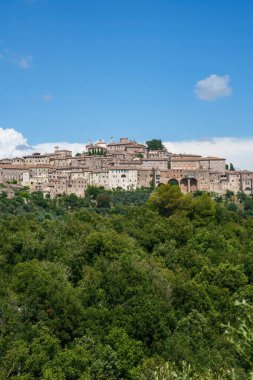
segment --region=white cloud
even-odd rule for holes
[[[57,146],[61,149],[64,149],[71,150],[74,156],[76,153],[83,152],[85,149],[86,143],[77,143],[59,142],[55,142],[53,143],[46,143],[38,144],[33,147],[34,151],[37,151],[41,153],[48,153],[53,152],[55,147]]]
[[[33,57],[31,56],[24,56],[22,57],[17,57],[14,59],[14,63],[15,61],[19,66],[22,69],[27,69],[31,67]]]
[[[3,158],[9,157],[13,157],[17,154],[17,150],[16,147],[19,146],[26,146],[27,144],[27,139],[23,137],[23,135],[15,130],[13,129],[6,129],[0,128],[0,157]]]
[[[50,102],[52,102],[54,100],[54,96],[51,94],[46,94],[42,96],[42,100],[47,103]]]
[[[54,151],[54,147],[58,146],[62,149],[72,150],[73,154],[84,151],[86,143],[81,144],[81,143],[56,142],[52,143],[46,143],[38,144],[33,146],[29,145],[27,140],[22,134],[11,128],[7,129],[0,128],[0,158],[11,158],[16,156],[20,157],[27,154],[31,154],[35,152],[45,153],[49,153]]]
[[[18,54],[14,52],[10,49],[8,48],[4,48],[0,53],[0,59],[6,60],[7,62],[12,63],[16,65],[22,69],[28,69],[31,67],[33,59],[33,56],[29,55],[30,56],[25,56]]]
[[[213,74],[208,77],[197,82],[195,86],[195,93],[199,99],[203,100],[210,101],[217,99],[221,97],[227,97],[231,95],[232,91],[232,89],[229,84],[230,79],[228,75],[221,76],[214,74]]]
[[[203,140],[189,140],[183,141],[165,142],[164,144],[169,151],[175,153],[186,153],[197,154],[205,156],[216,156],[226,158],[228,163],[232,162],[234,166],[243,170],[245,169],[253,171],[253,138],[243,138],[224,137],[220,138],[214,138]]]
[[[224,137],[222,138],[214,138],[203,140],[169,141],[163,143],[169,151],[175,153],[182,153],[197,154],[205,156],[216,156],[226,158],[228,163],[232,162],[235,167],[249,170],[253,170],[253,138],[242,138]],[[55,146],[59,146],[62,149],[67,149],[72,151],[74,155],[85,150],[86,143],[74,143],[62,142],[44,143],[31,146],[28,143],[27,139],[20,133],[13,129],[6,129],[0,128],[0,158],[3,158],[21,156],[34,153],[34,152],[47,153],[53,152]]]

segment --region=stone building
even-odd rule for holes
[[[102,186],[106,189],[109,189],[109,173],[107,169],[95,169],[97,170],[92,170],[89,174],[89,185],[94,186],[98,186],[96,187]]]
[[[224,158],[212,157],[171,157],[169,161],[170,163],[170,169],[184,169],[182,170],[192,169],[196,170],[201,169],[211,170],[220,172],[224,172],[225,170],[225,160]]]
[[[138,169],[129,167],[125,167],[123,166],[121,167],[115,167],[111,169],[108,169],[108,184],[110,189],[117,188],[121,188],[125,190],[133,190],[137,188],[138,186]]]
[[[136,141],[131,141],[127,138],[120,138],[120,142],[113,142],[111,141],[107,146],[107,151],[112,154],[119,153],[123,154],[125,158],[129,158],[137,156],[143,157],[147,157],[147,148],[145,145],[134,142]]]
[[[143,158],[142,161],[142,166],[145,168],[161,170],[165,170],[168,169],[168,159],[164,158]]]
[[[93,144],[91,141],[86,147],[86,148],[88,155],[106,155],[107,150],[107,146],[104,140],[100,139],[97,143]]]
[[[235,192],[243,191],[248,194],[253,194],[253,172],[249,171],[226,170],[226,162],[224,158],[186,154],[172,154],[165,150],[149,151],[145,145],[132,141],[127,138],[121,138],[119,142],[110,141],[107,145],[102,139],[95,144],[90,143],[86,146],[86,150],[73,158],[71,151],[55,147],[54,152],[45,154],[35,153],[21,157],[0,159],[0,183],[7,185],[13,181],[23,186],[28,186],[31,191],[39,190],[51,196],[57,196],[74,193],[79,196],[83,196],[88,186],[102,186],[106,189],[121,188],[127,190],[152,186],[156,187],[164,183],[177,184],[184,193],[200,190],[222,194],[229,190]]]
[[[30,166],[31,165],[49,165],[50,163],[50,156],[46,154],[43,155],[39,153],[33,153],[32,155],[28,155],[23,157],[24,161],[23,160],[24,165]]]

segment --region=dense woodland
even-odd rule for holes
[[[14,198],[8,200],[3,193],[0,197],[0,293],[0,380],[10,379],[29,380],[106,380],[127,379],[131,380],[250,379],[253,368],[253,322],[251,318],[253,299],[253,198],[242,194],[227,193],[224,197],[197,192],[193,195],[183,195],[177,186],[162,185],[154,193],[150,188],[127,192],[89,188],[84,199],[71,195],[53,199],[43,198],[42,194],[19,191]]]

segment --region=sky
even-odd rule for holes
[[[0,0],[0,157],[18,154],[35,149],[51,149],[53,145],[63,143],[74,150],[81,150],[88,140],[109,139],[112,135],[115,140],[125,136],[141,142],[154,138],[162,139],[168,148],[180,152],[225,156],[239,167],[253,170],[253,98],[252,93],[253,71],[253,0],[247,0],[20,0]]]

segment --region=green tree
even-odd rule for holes
[[[162,143],[161,139],[151,139],[153,140],[146,141],[146,144],[148,148],[148,150],[161,150],[165,149],[164,145]]]
[[[235,171],[234,165],[231,163],[230,162],[230,166],[229,170],[231,171]]]
[[[104,192],[104,187],[102,186],[98,186],[100,187],[89,185],[91,186],[88,186],[85,192],[85,196],[89,196],[94,199],[96,199],[99,193],[100,194],[103,190]]]
[[[141,342],[130,338],[126,332],[121,328],[116,328],[116,327],[111,330],[106,338],[106,341],[112,348],[116,353],[119,365],[120,373],[121,378],[128,379],[130,378],[130,373],[132,368],[142,359],[144,355],[143,346]]]
[[[63,265],[44,261],[34,260],[17,264],[14,269],[14,276],[11,284],[13,289],[17,294],[17,302],[22,311],[22,318],[31,323],[36,323],[42,320],[45,325],[52,329],[63,342],[67,341],[72,338],[75,330],[82,316],[81,306],[77,296],[77,292],[72,286],[68,279],[67,270]]]
[[[238,318],[237,325],[234,326],[229,323],[228,325],[224,325],[226,335],[228,339],[238,354],[241,360],[241,365],[246,368],[249,374],[249,379],[253,379],[253,320],[252,316],[253,312],[253,306],[244,301],[240,302],[236,301],[236,305],[240,310],[240,317]]]
[[[193,200],[190,194],[184,195],[180,190],[179,186],[173,185],[161,184],[156,190],[150,197],[148,203],[153,208],[157,209],[160,214],[165,216],[169,216],[176,212],[182,215],[188,215],[192,213],[194,205]]]
[[[205,224],[212,220],[214,218],[215,212],[215,203],[207,193],[203,193],[201,196],[195,199],[194,210],[194,218],[198,224]]]
[[[96,198],[97,203],[97,207],[100,208],[110,208],[111,204],[111,198],[109,194],[101,192],[101,193],[98,194]]]

